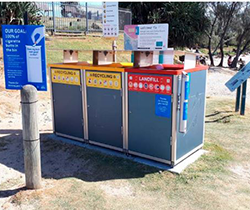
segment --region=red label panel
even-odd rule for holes
[[[171,95],[172,93],[172,77],[166,76],[155,76],[128,74],[128,87],[129,91],[147,92],[154,93],[166,94]]]

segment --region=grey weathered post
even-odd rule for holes
[[[30,85],[26,85],[22,88],[21,93],[22,119],[23,135],[24,157],[25,171],[26,187],[32,189],[36,189],[41,188],[41,171],[40,148],[40,142],[38,126],[37,111],[37,90],[34,86]]]
[[[117,62],[117,58],[115,50],[116,52],[117,48],[116,40],[115,39],[112,43],[113,57],[113,62],[116,63]]]
[[[56,26],[55,23],[56,25],[55,20],[55,6],[53,1],[52,3],[52,9],[53,23],[53,36],[55,34],[56,30]]]

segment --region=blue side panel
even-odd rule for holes
[[[178,111],[177,118],[177,151],[176,158],[177,160],[198,146],[202,144],[203,140],[204,120],[204,116],[205,106],[204,108],[205,100],[206,74],[206,70],[191,73],[190,78],[190,89],[188,106],[187,113],[187,131],[185,134],[179,132],[179,118],[180,116]]]

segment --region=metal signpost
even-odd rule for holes
[[[243,115],[245,114],[245,105],[246,99],[247,81],[248,77],[249,79],[250,73],[250,62],[245,66],[236,74],[225,84],[230,91],[232,92],[236,89],[237,89],[236,96],[236,105],[235,110],[236,112],[239,111],[239,105],[241,89],[241,84],[242,86],[242,92],[241,103],[241,107],[240,114]]]

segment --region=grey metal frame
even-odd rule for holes
[[[175,165],[179,163],[183,160],[187,158],[189,156],[194,153],[198,150],[202,148],[203,144],[203,143],[199,145],[195,148],[181,157],[180,158],[176,160]]]
[[[86,77],[86,71],[83,69],[81,69],[81,79],[82,85],[81,83],[82,87],[82,98],[83,114],[83,118],[84,122],[83,125],[84,135],[84,139],[85,141],[89,139],[88,132],[88,116],[87,101],[87,97],[86,84],[86,80],[85,75]]]
[[[50,73],[49,77],[50,81],[50,85],[51,99],[51,107],[52,121],[53,133],[55,133],[55,127],[54,112],[54,103],[53,98],[52,83],[52,79],[51,68],[49,68],[49,75]]]
[[[204,120],[203,124],[204,122],[203,129],[204,129],[203,132],[203,140],[202,145],[204,145],[205,131],[205,122],[206,108],[206,98],[207,86],[207,82],[208,70],[205,70],[206,72],[205,89],[205,97],[204,101],[205,99],[204,104]]]
[[[128,152],[129,154],[134,155],[145,158],[156,161],[163,163],[169,164],[170,166],[171,162],[172,161],[170,161],[163,159],[155,157],[148,155],[147,155],[140,153],[128,150]]]
[[[176,161],[176,154],[177,146],[176,148],[177,136],[177,120],[178,102],[178,83],[179,81],[176,75],[173,75],[173,85],[172,102],[172,125],[171,148],[171,165],[175,165]]]
[[[126,72],[122,74],[124,75],[123,82],[124,83],[123,90],[123,94],[124,92],[123,97],[124,97],[123,100],[124,100],[123,103],[124,107],[123,109],[124,113],[123,118],[124,125],[123,130],[124,128],[123,132],[124,136],[123,134],[124,142],[124,150],[128,151],[128,73]]]

